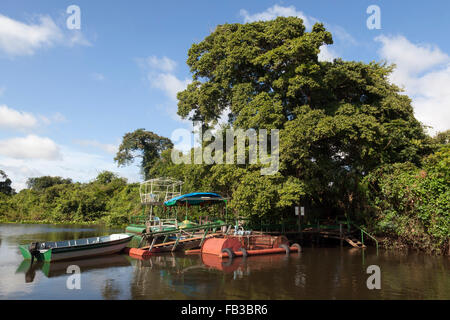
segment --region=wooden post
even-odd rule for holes
[[[151,244],[148,250],[150,253],[152,249],[155,244],[158,237],[159,236],[155,236],[153,239]]]
[[[200,243],[200,248],[201,248],[208,232],[208,229],[206,229],[203,235],[202,239]]]
[[[181,236],[181,232],[177,234],[177,238],[176,241],[171,250],[171,252],[175,251],[178,244]]]
[[[343,244],[343,236],[342,227],[342,223],[339,224],[340,240],[340,245],[342,248]]]

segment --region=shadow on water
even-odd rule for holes
[[[438,257],[417,253],[405,253],[382,251],[377,255],[375,249],[370,248],[363,250],[346,247],[307,247],[300,253],[255,256],[222,260],[210,255],[185,255],[181,253],[155,255],[145,260],[133,259],[124,255],[113,255],[89,259],[48,263],[24,261],[16,246],[36,240],[46,241],[79,238],[112,233],[118,231],[92,227],[29,225],[0,225],[0,299],[206,299],[450,299],[450,257]],[[71,265],[78,265],[81,270],[81,290],[67,290],[66,283],[68,277],[67,268]],[[371,265],[378,265],[381,270],[381,290],[368,290],[366,283],[368,276],[367,267]]]
[[[24,260],[19,266],[16,271],[16,273],[21,273],[25,274],[25,283],[31,283],[35,279],[36,271],[40,271],[48,278],[63,276],[67,277],[68,273],[69,267],[73,265],[78,266],[82,272],[86,272],[99,269],[109,269],[117,267],[126,267],[131,265],[129,257],[124,255],[116,254],[92,258],[74,260],[50,262],[45,262],[39,261],[32,264],[30,260]]]
[[[303,253],[258,256],[222,260],[212,255],[187,256],[181,255],[168,255],[154,256],[147,260],[133,262],[134,267],[131,294],[132,299],[168,299],[251,299],[448,299],[450,295],[449,261],[444,257],[434,257],[412,253],[406,255],[392,252],[383,252],[378,255],[371,249],[338,248],[306,248]],[[368,273],[366,268],[371,265],[380,265],[382,290],[370,290],[367,286]]]

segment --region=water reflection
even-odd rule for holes
[[[346,247],[326,248],[307,248],[301,253],[266,255],[222,260],[210,255],[186,255],[182,253],[155,255],[145,260],[134,259],[124,255],[116,255],[72,261],[48,263],[24,261],[17,246],[35,240],[46,241],[79,238],[112,233],[117,231],[91,227],[31,225],[0,225],[0,299],[232,299],[450,299],[450,257],[437,257],[416,253],[405,253],[381,251],[377,256],[374,249],[369,248],[363,251]],[[80,265],[82,290],[67,290],[67,267],[72,264]],[[381,267],[381,290],[367,290],[367,267],[373,264]]]
[[[25,273],[25,282],[28,283],[33,282],[37,271],[40,271],[48,278],[63,276],[68,276],[67,270],[69,266],[74,265],[80,267],[81,273],[98,269],[108,269],[118,267],[126,267],[131,265],[130,258],[124,255],[115,254],[94,258],[90,258],[75,260],[48,262],[37,261],[32,264],[30,260],[24,260],[19,266],[16,271],[16,273]]]

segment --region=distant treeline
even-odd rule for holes
[[[94,181],[87,183],[73,183],[71,179],[64,179],[60,177],[52,177],[48,176],[31,178],[27,182],[28,189],[21,190],[18,194],[8,194],[0,193],[0,220],[7,222],[37,222],[60,223],[102,223],[112,225],[120,225],[128,222],[130,216],[141,210],[139,198],[138,184],[128,184],[126,179],[122,178],[111,172],[105,171],[98,175]]]

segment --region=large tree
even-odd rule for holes
[[[15,194],[15,190],[11,187],[12,182],[8,177],[4,171],[0,170],[0,179],[4,180],[2,181],[0,181],[0,193],[6,194],[7,195],[11,195]]]
[[[161,152],[168,149],[173,148],[173,144],[170,139],[158,135],[150,131],[146,131],[145,129],[138,129],[133,132],[127,133],[123,136],[123,139],[115,158],[114,159],[118,164],[120,166],[128,165],[134,162],[135,158],[141,158],[141,162],[140,165],[142,174],[146,180],[149,176],[149,169],[154,165],[156,160],[160,158]]]
[[[250,189],[266,184],[268,189],[277,189],[268,184],[276,184],[280,189],[287,184],[288,190],[279,190],[277,199],[268,202],[260,199],[259,203],[280,203],[277,208],[286,208],[299,201],[318,206],[340,208],[341,212],[358,211],[360,204],[360,181],[368,172],[383,164],[407,161],[418,163],[421,157],[430,150],[430,139],[425,135],[422,125],[414,117],[410,99],[400,93],[400,89],[389,82],[388,77],[394,67],[380,63],[347,62],[337,58],[332,62],[319,61],[318,56],[321,47],[333,43],[331,34],[320,23],[316,23],[310,32],[306,31],[302,19],[280,17],[271,21],[220,25],[200,43],[193,44],[188,53],[187,63],[192,73],[192,82],[186,89],[178,94],[178,114],[183,118],[202,121],[204,126],[213,126],[224,112],[229,112],[230,123],[233,127],[261,129],[280,129],[280,177],[272,179],[246,174],[237,183],[236,191]],[[237,207],[246,202],[246,194],[233,194]],[[288,194],[289,201],[281,201],[282,194]],[[275,211],[274,207],[266,210],[267,214]],[[259,169],[247,165],[246,170]],[[241,206],[244,211],[252,211]]]

